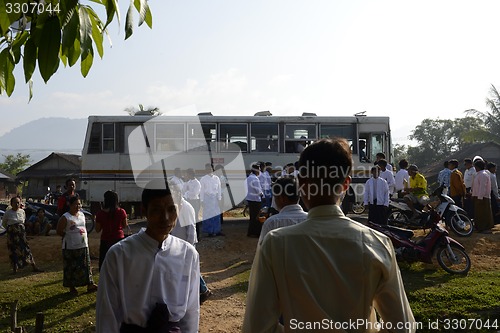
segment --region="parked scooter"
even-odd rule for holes
[[[452,230],[457,235],[462,237],[469,236],[473,233],[474,228],[474,224],[463,209],[457,206],[452,198],[442,193],[444,188],[442,185],[441,187],[437,188],[432,195],[430,204],[435,203],[436,205],[435,210],[439,215],[441,220],[445,222],[446,226]],[[426,222],[424,214],[420,212],[420,217],[416,219],[412,219],[413,212],[405,202],[400,200],[390,200],[389,205],[388,224],[394,226],[412,229],[421,229]],[[418,211],[422,207],[416,207]]]
[[[376,224],[372,222],[368,222],[368,226],[388,236],[391,240],[395,249],[397,259],[411,263],[418,262],[432,263],[432,259],[435,253],[438,264],[447,272],[453,274],[467,274],[471,266],[471,261],[464,248],[461,244],[449,236],[448,231],[440,225],[441,218],[437,211],[433,209],[428,212],[424,213],[425,224],[425,228],[430,228],[430,232],[422,239],[418,241],[413,241],[414,232],[411,230],[399,228],[393,226]]]

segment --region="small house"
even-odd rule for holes
[[[35,200],[39,200],[44,198],[48,192],[48,187],[53,192],[57,185],[61,185],[64,193],[64,185],[67,179],[74,178],[77,182],[77,191],[78,189],[78,179],[81,173],[81,156],[79,155],[60,153],[53,152],[47,157],[25,169],[17,174],[17,179],[25,183],[23,190],[23,197]]]

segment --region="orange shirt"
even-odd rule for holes
[[[456,170],[453,170],[450,176],[450,196],[464,196],[466,192],[466,190],[463,178],[463,174],[458,169],[454,169]]]

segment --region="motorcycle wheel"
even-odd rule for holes
[[[436,254],[437,260],[440,266],[447,272],[451,274],[467,274],[470,269],[471,265],[471,261],[467,253],[455,244],[450,244],[449,249],[447,246],[439,248]]]
[[[407,216],[402,212],[398,210],[391,210],[388,216],[388,225],[399,227],[403,227],[407,225],[409,220]]]
[[[93,217],[91,214],[85,213],[84,212],[86,223],[86,227],[87,233],[89,233],[93,231],[95,226],[95,222]]]
[[[351,209],[353,212],[354,213],[359,215],[364,213],[365,211],[365,207],[363,203],[364,202],[355,202],[351,204]]]
[[[457,212],[446,219],[448,225],[455,234],[461,237],[466,237],[472,235],[474,228],[473,224],[469,217],[465,214],[461,212]]]

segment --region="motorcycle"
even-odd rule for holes
[[[430,206],[435,205],[434,209],[448,228],[450,228],[457,236],[464,237],[472,235],[474,228],[474,224],[463,209],[455,205],[455,203],[453,199],[447,195],[443,194],[444,187],[442,186],[433,191],[432,198],[437,200],[431,200]],[[413,212],[409,206],[404,201],[398,200],[390,200],[389,205],[388,224],[393,226],[414,229],[421,229],[425,223],[425,217],[420,211],[420,218],[416,219],[412,219]],[[424,207],[417,207],[417,210]]]
[[[412,230],[404,229],[388,225],[380,225],[372,222],[368,222],[369,227],[382,233],[390,238],[395,249],[397,260],[411,263],[416,262],[432,263],[432,259],[435,254],[438,263],[445,271],[451,274],[467,274],[471,266],[471,261],[463,246],[458,242],[449,236],[448,231],[440,225],[441,217],[435,209],[425,213],[425,227],[431,230],[424,238],[417,241],[412,240],[414,233]]]
[[[28,219],[31,214],[36,214],[37,210],[41,208],[45,210],[45,215],[50,222],[52,226],[52,230],[56,230],[57,224],[60,217],[57,213],[57,205],[42,204],[44,203],[27,202],[25,210]],[[81,209],[81,212],[85,215],[87,233],[92,232],[95,226],[94,216],[87,210]]]

